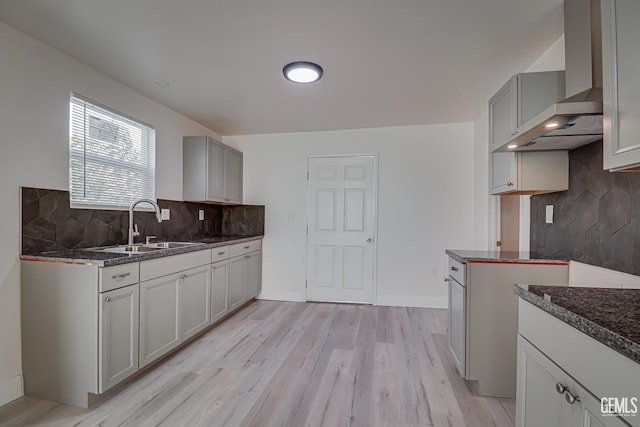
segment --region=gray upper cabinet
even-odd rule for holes
[[[519,128],[549,106],[565,97],[565,82],[564,71],[550,71],[548,72],[520,73],[513,76],[489,101],[489,145],[490,151],[495,151],[520,132]]]
[[[568,151],[564,150],[550,151],[515,152],[509,153],[489,153],[489,190],[491,195],[508,194],[541,194],[568,190],[569,182],[569,168]]]
[[[188,201],[211,201],[231,203],[242,203],[243,154],[242,153],[207,136],[191,136],[183,138],[183,200]]]
[[[552,71],[548,72],[522,73],[514,75],[489,101],[489,191],[491,195],[506,194],[537,194],[568,190],[568,158],[567,151],[542,152],[495,152],[520,132],[520,127],[552,104],[564,98],[565,94],[565,84],[564,71]]]
[[[640,170],[640,105],[640,57],[637,46],[640,39],[640,3],[636,0],[602,0],[603,80],[604,169],[613,170]]]

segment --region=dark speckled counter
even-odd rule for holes
[[[517,295],[568,324],[640,364],[640,289],[622,289],[598,288],[543,286],[537,285],[513,285],[513,291]]]
[[[445,253],[460,263],[479,262],[512,263],[529,263],[552,264],[567,264],[568,260],[558,259],[552,259],[546,258],[536,253],[524,252],[494,251],[468,250],[459,250],[447,249]]]
[[[157,251],[138,253],[112,253],[83,249],[49,252],[42,253],[31,255],[23,255],[19,258],[23,261],[56,262],[75,264],[93,265],[104,267],[142,261],[218,247],[233,244],[240,243],[263,238],[263,236],[221,236],[223,237],[203,238],[192,240],[185,240],[200,244],[177,248],[157,250]]]

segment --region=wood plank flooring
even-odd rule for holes
[[[387,426],[391,427],[428,426],[514,426],[515,404],[514,400],[486,398],[474,395],[457,373],[447,345],[446,310],[309,303],[256,301],[156,366],[101,397],[88,410],[25,397],[0,409],[0,426],[246,426],[275,427],[326,426]]]

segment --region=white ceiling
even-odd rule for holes
[[[513,73],[522,71],[563,33],[561,0],[201,0],[0,0],[0,20],[58,49],[151,98],[224,135],[327,130],[472,121],[484,110],[488,97]],[[311,60],[321,65],[325,72],[321,82],[298,86],[285,80],[280,70],[286,63],[298,60]],[[158,87],[153,81],[168,81],[170,87]]]

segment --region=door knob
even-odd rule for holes
[[[368,237],[366,240],[366,242],[370,243],[374,240],[373,239],[372,237]]]

